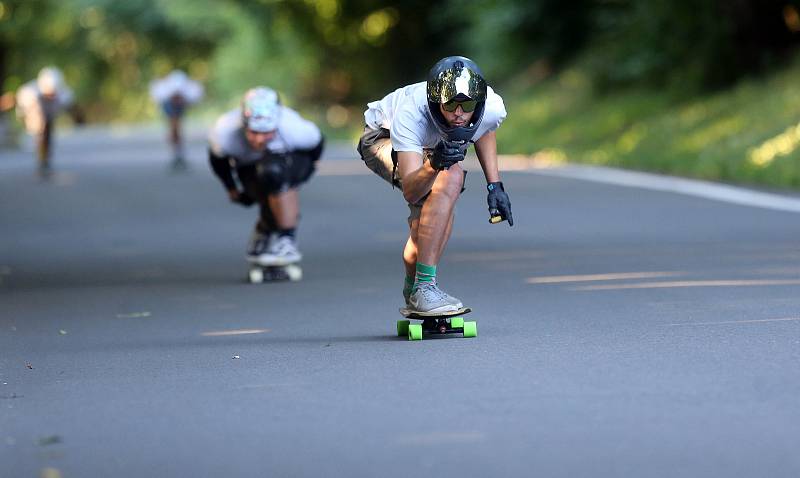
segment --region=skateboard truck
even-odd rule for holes
[[[462,308],[456,311],[436,314],[411,312],[407,309],[400,309],[401,313],[407,320],[397,320],[397,330],[398,336],[405,336],[410,340],[422,340],[424,332],[430,335],[462,334],[465,338],[477,337],[477,325],[475,321],[465,321],[463,316],[472,311],[470,308]],[[422,324],[413,324],[407,319],[422,320]]]

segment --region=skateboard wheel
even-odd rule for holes
[[[398,320],[397,323],[397,332],[398,336],[402,337],[403,336],[407,336],[410,323],[410,321],[408,320]]]
[[[252,268],[249,273],[249,279],[250,283],[256,284],[257,283],[262,283],[264,279],[264,274],[262,269],[258,268]]]
[[[417,340],[422,340],[422,325],[418,324],[409,324],[408,327],[408,339],[412,341]]]
[[[303,275],[302,268],[296,265],[288,265],[284,267],[290,281],[300,281]]]
[[[467,338],[476,337],[477,335],[477,325],[475,321],[467,321],[463,323],[463,337]]]
[[[456,329],[465,327],[464,326],[464,321],[463,317],[454,317],[450,319],[450,322],[451,328]]]

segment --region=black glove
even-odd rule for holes
[[[241,205],[245,207],[251,207],[256,201],[246,193],[241,191],[237,191],[235,195],[231,194],[231,199],[232,201]]]
[[[462,144],[458,142],[448,141],[440,141],[434,148],[430,163],[433,168],[438,171],[445,170],[464,159],[466,151],[467,144]]]
[[[513,226],[513,219],[511,211],[511,206],[509,198],[504,189],[502,182],[492,182],[487,185],[488,195],[487,200],[490,216],[490,223],[497,223],[508,219],[509,226]]]

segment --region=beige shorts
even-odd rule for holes
[[[402,182],[396,170],[396,153],[392,148],[389,130],[381,128],[376,130],[367,127],[359,141],[357,149],[366,166],[372,171],[389,183],[402,190]]]
[[[402,190],[402,180],[397,172],[397,154],[392,148],[389,130],[382,128],[376,130],[366,126],[357,146],[358,152],[368,168],[394,187]],[[408,203],[410,211],[409,222],[420,217],[422,206],[427,198],[427,195],[415,204]],[[429,161],[432,151],[427,149],[423,153],[423,161]]]

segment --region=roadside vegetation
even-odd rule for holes
[[[800,188],[800,122],[800,60],[792,61],[800,52],[800,0],[410,0],[392,3],[363,0],[0,0],[0,133],[12,119],[14,91],[47,64],[61,67],[90,123],[155,121],[160,113],[148,96],[148,83],[178,67],[206,85],[206,101],[191,113],[205,121],[234,106],[245,89],[261,83],[277,89],[285,102],[318,122],[329,138],[349,138],[360,130],[364,106],[398,87],[424,79],[429,67],[442,56],[460,54],[473,58],[506,101],[510,116],[499,134],[502,150],[554,159],[649,170],[717,180]]]
[[[508,120],[498,132],[499,148],[505,152],[535,156],[548,161],[566,161],[644,170],[691,177],[780,188],[800,188],[800,58],[788,68],[759,77],[742,79],[734,85],[718,91],[684,98],[675,91],[639,87],[624,88],[609,93],[597,94],[587,74],[577,67],[568,69],[554,77],[533,86],[510,86],[504,93],[509,114]]]

